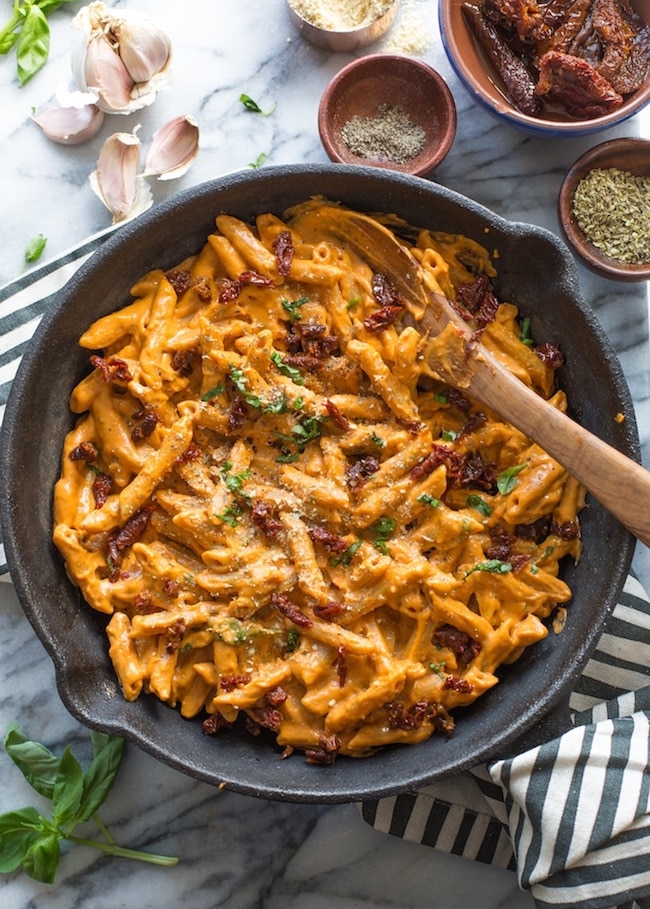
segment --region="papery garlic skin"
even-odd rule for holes
[[[115,13],[99,0],[80,9],[72,24],[82,32],[83,36],[72,55],[72,70],[81,90],[96,89],[99,95],[97,104],[104,112],[126,114],[146,106],[154,101],[158,91],[168,83],[171,54],[171,41],[167,34],[151,19],[141,14],[126,10]]]
[[[112,212],[114,224],[136,216],[151,207],[153,200],[147,183],[139,172],[140,142],[135,133],[115,133],[108,138],[102,147],[98,160],[96,171],[90,175],[90,183],[93,190],[107,208]]]
[[[175,179],[185,174],[199,153],[199,128],[195,119],[188,115],[177,117],[168,122],[155,133],[145,161],[144,176],[158,176],[158,180],[166,180]]]
[[[47,108],[33,115],[32,119],[41,129],[46,137],[52,141],[66,145],[76,145],[84,143],[95,136],[101,127],[104,120],[105,114],[93,103],[86,103],[82,105],[73,103],[68,106],[63,106]]]

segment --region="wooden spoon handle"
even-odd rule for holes
[[[468,393],[500,414],[541,447],[564,467],[579,481],[632,533],[646,545],[650,547],[650,472],[582,427],[530,389],[492,358],[488,356],[483,362],[475,362],[475,371],[467,389]]]

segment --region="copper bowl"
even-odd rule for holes
[[[402,55],[375,54],[362,57],[343,67],[328,85],[321,99],[318,115],[318,126],[322,142],[331,160],[340,163],[369,165],[422,176],[430,172],[441,163],[449,151],[455,138],[457,119],[455,102],[445,81],[438,72],[422,61]],[[386,157],[363,158],[349,148],[342,135],[345,126],[353,117],[374,118],[383,104],[400,109],[408,120],[420,127],[424,135],[424,147],[414,156],[403,162],[393,161]]]
[[[337,30],[318,26],[300,14],[294,7],[291,0],[287,0],[289,16],[294,25],[302,36],[313,44],[326,50],[337,52],[351,52],[367,46],[383,37],[394,22],[400,0],[393,0],[377,18],[358,27],[347,30]]]
[[[637,113],[650,102],[650,72],[646,77],[643,86],[625,99],[623,105],[613,112],[588,120],[571,119],[566,115],[559,113],[554,118],[533,117],[520,112],[508,98],[503,83],[475,39],[466,22],[462,9],[463,0],[439,0],[439,22],[443,45],[453,69],[463,85],[476,101],[502,122],[535,135],[549,137],[571,137],[595,133],[621,123]]]
[[[573,208],[574,195],[579,183],[593,170],[612,168],[650,179],[650,140],[639,138],[621,138],[602,143],[592,148],[580,157],[569,170],[561,187],[558,203],[559,220],[567,240],[583,262],[592,270],[609,279],[625,282],[650,280],[650,261],[640,264],[630,264],[611,257],[591,242],[577,223]]]

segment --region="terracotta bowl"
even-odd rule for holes
[[[558,211],[560,222],[567,240],[586,265],[599,274],[607,278],[628,282],[650,280],[650,262],[642,264],[627,264],[609,256],[590,241],[577,223],[573,211],[574,194],[579,183],[594,169],[614,168],[650,179],[650,140],[635,138],[622,138],[601,143],[588,151],[577,160],[567,173],[559,194]]]
[[[375,19],[360,27],[349,30],[343,31],[319,27],[298,13],[292,4],[291,0],[287,0],[288,11],[291,20],[302,36],[313,44],[330,51],[337,52],[351,52],[364,47],[379,40],[386,33],[393,23],[398,9],[399,0],[395,0]]]
[[[516,109],[507,96],[500,78],[474,38],[466,22],[462,9],[463,0],[439,0],[439,21],[443,45],[453,69],[461,82],[475,100],[499,120],[519,129],[539,136],[558,137],[592,134],[621,123],[635,114],[650,102],[650,74],[646,79],[643,87],[627,97],[623,105],[613,112],[590,120],[576,120],[560,113],[549,118],[529,116]]]
[[[455,103],[446,82],[433,68],[416,59],[399,55],[376,54],[362,57],[350,63],[338,72],[326,89],[321,99],[318,116],[319,133],[324,146],[331,160],[340,163],[369,165],[421,176],[428,173],[441,163],[450,149],[455,136],[457,119]],[[424,131],[424,146],[418,154],[401,163],[382,156],[364,157],[354,153],[345,142],[342,134],[345,127],[353,117],[375,118],[381,105],[395,106],[400,109],[412,123],[416,124]]]

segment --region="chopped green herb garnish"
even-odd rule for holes
[[[375,534],[374,544],[376,548],[384,554],[388,553],[386,542],[390,537],[396,528],[396,521],[390,517],[382,516],[370,526],[369,530]]]
[[[340,565],[349,566],[355,553],[359,549],[362,544],[362,540],[357,540],[348,546],[340,555],[331,557],[330,559],[330,563],[334,568]]]
[[[229,368],[229,375],[237,389],[242,395],[246,403],[250,406],[264,413],[284,413],[288,409],[286,399],[283,394],[276,395],[272,400],[264,402],[259,396],[252,393],[248,390],[246,377],[242,369],[231,364]]]
[[[298,310],[309,301],[309,297],[303,296],[294,301],[286,300],[281,300],[281,305],[289,315],[291,323],[300,320],[300,314]]]
[[[249,162],[248,166],[253,169],[258,169],[263,165],[267,158],[267,154],[263,152],[258,155],[254,162]]]
[[[530,318],[522,318],[520,325],[520,341],[524,344],[528,346],[532,346],[534,342],[530,335],[530,330],[531,322]]]
[[[279,351],[273,350],[270,355],[270,359],[278,369],[282,375],[290,378],[296,385],[305,385],[305,380],[298,369],[284,362],[282,355]]]
[[[361,298],[359,297],[355,297],[357,298],[352,298],[347,304],[346,306],[347,310],[351,310],[355,308],[361,303]]]
[[[35,262],[40,258],[44,251],[46,246],[47,240],[42,234],[39,234],[31,239],[25,250],[24,257],[25,264],[31,264]]]
[[[511,466],[500,473],[497,479],[497,486],[500,493],[507,494],[513,490],[517,484],[517,476],[527,465],[523,463],[517,465]]]
[[[538,575],[540,568],[536,565],[534,564],[530,566],[530,573],[534,575]]]
[[[232,505],[228,506],[224,512],[220,514],[215,513],[215,518],[233,527],[237,526],[243,510],[237,503],[233,503]]]
[[[287,630],[287,652],[294,652],[297,648],[300,638],[300,634],[297,628],[293,627]]]
[[[441,437],[443,441],[449,442],[454,441],[457,437],[457,431],[452,430],[441,429]]]
[[[375,432],[373,431],[371,435],[371,440],[373,444],[380,448],[384,447],[386,443],[384,439]]]
[[[249,111],[255,113],[263,114],[264,116],[268,116],[273,113],[277,105],[274,104],[272,108],[264,112],[257,102],[247,94],[242,93],[239,99],[243,106]]]
[[[434,395],[434,399],[437,403],[444,404],[448,404],[448,394],[444,392],[436,392]]]
[[[429,669],[434,673],[444,680],[446,677],[444,671],[446,667],[446,663],[444,662],[435,663],[430,661],[429,665]]]
[[[440,505],[440,500],[428,494],[424,493],[417,497],[417,501],[423,504],[436,508]]]
[[[474,508],[487,518],[492,512],[492,507],[480,496],[476,494],[472,494],[467,497],[466,502],[468,506]]]
[[[466,578],[473,573],[477,571],[506,574],[512,571],[512,567],[511,563],[502,561],[498,559],[492,559],[484,562],[478,563],[465,574],[464,578]]]
[[[216,397],[221,395],[224,391],[224,387],[223,383],[219,383],[205,392],[204,392],[200,399],[205,402],[206,402]]]

